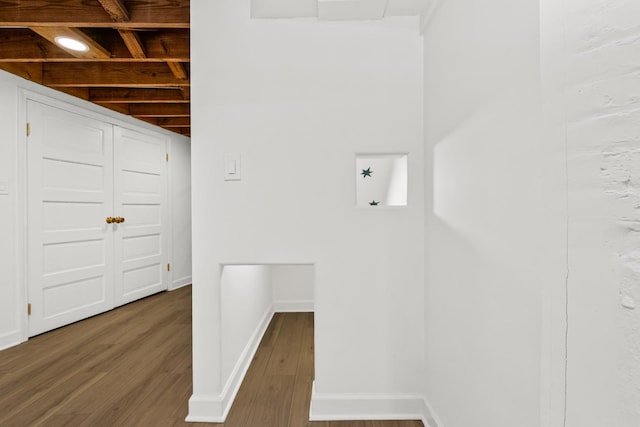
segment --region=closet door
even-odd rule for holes
[[[27,141],[27,190],[28,289],[31,312],[29,319],[29,337],[110,309],[114,303],[113,283],[114,277],[113,263],[114,243],[113,226],[104,220],[113,213],[113,138],[111,125],[29,100],[27,104],[27,114],[30,131]]]
[[[167,181],[166,140],[164,136],[139,132],[115,126],[114,130],[115,206],[115,217],[124,220],[115,225],[115,302],[116,306],[168,289],[167,262],[167,234],[164,229],[167,223]]]

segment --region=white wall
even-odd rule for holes
[[[234,379],[232,375],[236,371],[247,367],[253,356],[251,345],[259,341],[272,315],[272,296],[271,273],[269,266],[247,265],[249,266],[234,265],[224,267],[222,271],[220,300],[222,301],[221,311],[222,335],[222,377],[225,384]]]
[[[414,19],[396,19],[375,23],[319,23],[315,21],[250,21],[249,1],[225,0],[213,2],[195,2],[191,4],[193,112],[192,164],[194,252],[194,395],[190,402],[190,419],[215,420],[223,411],[220,347],[220,265],[238,263],[315,264],[316,376],[314,400],[317,417],[337,415],[341,403],[349,402],[348,412],[341,417],[380,416],[381,409],[394,416],[406,409],[397,407],[420,393],[422,364],[423,260],[422,42]],[[354,162],[356,152],[409,152],[409,207],[374,210],[355,208]],[[242,182],[224,182],[222,158],[232,151],[242,155]]]
[[[0,255],[0,349],[16,344],[22,340],[25,305],[21,292],[19,273],[17,268],[18,238],[23,230],[19,227],[17,215],[17,170],[16,145],[18,126],[18,94],[17,85],[18,79],[0,71],[0,181],[8,180],[8,195],[0,195]]]
[[[542,48],[544,95],[551,107],[547,120],[553,142],[563,152],[568,185],[567,238],[568,251],[567,280],[568,309],[567,390],[566,427],[595,427],[600,426],[635,427],[640,425],[640,255],[639,249],[640,215],[640,89],[638,62],[640,51],[639,2],[626,0],[605,2],[597,0],[542,0],[541,27],[544,31]]]
[[[313,311],[314,291],[315,271],[313,265],[271,265],[271,272],[272,295],[274,307],[274,311],[278,312],[293,311],[291,312],[309,311]]]
[[[24,131],[21,120],[25,120],[20,98],[21,88],[85,109],[96,117],[99,117],[110,123],[147,128],[170,136],[171,152],[176,154],[176,162],[171,165],[171,176],[177,178],[171,189],[172,193],[171,198],[183,204],[172,210],[172,239],[175,245],[172,258],[174,284],[191,276],[190,227],[190,213],[188,189],[190,172],[189,139],[142,122],[24,80],[0,70],[0,182],[7,177],[9,185],[9,195],[0,195],[0,244],[0,349],[17,344],[27,339],[26,324],[26,287],[23,272],[25,267],[19,257],[25,249],[25,239],[26,220],[22,215],[25,211],[19,206],[20,194],[22,187],[17,147]]]
[[[541,303],[544,279],[541,258],[548,252],[543,212],[550,207],[542,195],[546,157],[539,133],[539,51],[538,6],[536,1],[499,0],[490,2],[471,0],[446,0],[432,17],[424,35],[425,122],[427,186],[426,190],[425,393],[440,427],[540,427]]]
[[[172,140],[169,168],[170,168],[171,205],[172,213],[171,271],[172,277],[169,289],[175,289],[192,282],[192,263],[191,202],[191,146],[188,137],[181,140],[176,136]]]

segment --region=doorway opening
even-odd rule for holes
[[[314,264],[246,264],[242,265],[222,265],[220,288],[221,322],[221,345],[223,390],[229,391],[229,402],[233,402],[247,371],[272,319],[278,313],[314,313],[315,269]]]

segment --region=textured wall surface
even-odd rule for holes
[[[552,0],[501,2],[480,5],[462,0],[444,1],[425,32],[425,113],[428,167],[433,163],[433,181],[427,187],[427,203],[425,324],[426,394],[444,427],[538,425],[557,427],[636,427],[640,425],[640,60],[640,2],[629,0]],[[540,378],[539,409],[534,405],[535,378],[524,374],[524,370]],[[540,375],[531,369],[534,353],[540,354]],[[501,329],[495,319],[507,319],[515,330]],[[543,310],[539,319],[533,310],[540,301]],[[540,341],[536,341],[535,323],[541,326]],[[495,382],[506,375],[510,378],[501,386]],[[540,87],[529,73],[538,74]],[[496,367],[491,362],[504,357]]]
[[[566,50],[565,76],[566,135],[569,196],[569,329],[567,387],[568,392],[567,413],[568,425],[578,427],[602,426],[633,427],[640,425],[640,310],[636,307],[640,301],[640,59],[640,3],[636,1],[565,0],[562,18],[565,30],[564,46]]]

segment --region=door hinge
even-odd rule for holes
[[[28,315],[31,315],[31,303],[28,303],[27,311]]]
[[[28,121],[26,124],[26,135],[29,136],[30,136],[30,124]]]
[[[167,264],[167,270],[169,273],[170,269],[170,264]]]
[[[170,154],[166,153],[166,160],[168,163],[169,159],[169,155]]]

